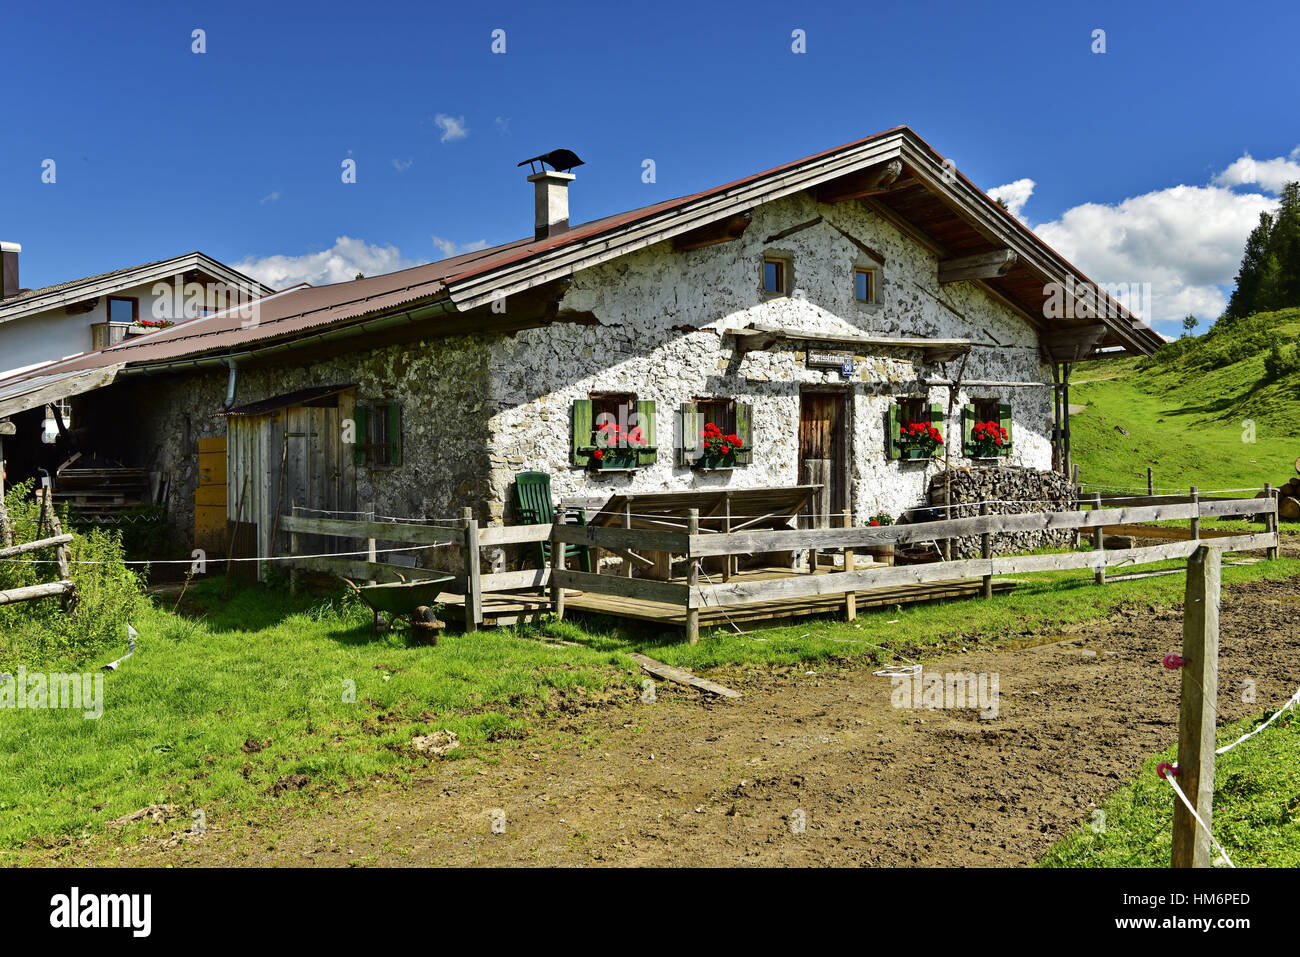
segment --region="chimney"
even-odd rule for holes
[[[569,230],[568,184],[576,178],[569,170],[584,163],[569,149],[556,149],[546,154],[522,161],[517,166],[529,165],[533,172],[526,178],[535,185],[535,239],[543,239],[561,234]]]
[[[572,173],[545,170],[527,177],[528,181],[534,183],[535,191],[535,238],[539,240],[564,233],[569,230],[569,213],[568,184],[576,178]]]
[[[5,299],[15,295],[19,292],[19,254],[21,250],[21,245],[16,243],[0,241],[0,299]]]

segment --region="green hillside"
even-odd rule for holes
[[[1165,345],[1155,357],[1096,361],[1075,366],[1070,404],[1087,406],[1071,417],[1073,456],[1084,484],[1145,488],[1147,466],[1153,467],[1156,488],[1181,489],[1194,484],[1205,490],[1257,487],[1268,481],[1275,485],[1296,474],[1295,462],[1300,456],[1300,360],[1295,343],[1300,339],[1300,307],[1217,323],[1205,336],[1185,338]]]

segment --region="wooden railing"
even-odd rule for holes
[[[1278,547],[1276,495],[1265,499],[1202,499],[1188,498],[1143,497],[1141,504],[1102,508],[1105,500],[1095,496],[1091,508],[1065,511],[989,514],[902,525],[811,529],[716,531],[701,528],[698,514],[689,515],[684,530],[632,528],[560,524],[480,527],[468,508],[457,528],[396,522],[281,516],[281,528],[291,534],[291,554],[296,554],[300,534],[341,536],[365,542],[366,557],[303,558],[292,563],[299,569],[323,571],[369,581],[448,574],[435,568],[420,568],[377,561],[379,541],[452,548],[460,553],[460,566],[446,590],[465,596],[465,628],[474,631],[483,620],[482,602],[484,594],[549,588],[553,611],[563,616],[565,590],[659,602],[685,610],[687,638],[698,640],[699,608],[843,594],[851,615],[856,591],[961,579],[983,579],[987,596],[994,576],[1053,570],[1092,569],[1098,583],[1105,583],[1106,568],[1186,558],[1201,545],[1232,551],[1265,550],[1274,558]],[[701,572],[701,559],[803,550],[844,551],[844,569],[766,579],[711,580]],[[686,560],[686,580],[666,581],[565,568],[564,546],[572,544],[619,553],[663,552]],[[914,565],[854,567],[854,551],[874,546],[938,541],[968,537],[980,537],[982,557]],[[997,534],[1054,530],[1092,532],[1093,549],[1033,555],[992,555],[991,540]],[[483,574],[480,548],[531,544],[546,541],[552,543],[550,567]],[[1143,547],[1105,548],[1106,527],[1186,520],[1188,538]],[[1264,532],[1201,534],[1201,519],[1252,515],[1264,517]]]
[[[1117,508],[982,515],[903,525],[766,531],[713,532],[699,530],[698,515],[690,515],[687,531],[648,530],[581,526],[552,526],[552,604],[563,615],[563,589],[661,602],[686,609],[686,632],[692,642],[697,641],[699,608],[833,595],[851,596],[858,591],[902,585],[972,578],[984,579],[986,596],[993,576],[1052,570],[1093,569],[1097,581],[1104,584],[1106,567],[1144,564],[1190,556],[1200,544],[1232,551],[1267,549],[1271,558],[1277,550],[1276,497],[1265,499],[1183,501]],[[981,537],[982,557],[904,566],[874,566],[858,570],[846,559],[845,570],[762,579],[700,583],[700,558],[791,551],[800,549],[852,551],[880,545],[925,542],[976,536]],[[669,552],[687,560],[686,581],[660,581],[571,571],[563,566],[562,544]],[[1001,533],[1072,529],[1093,531],[1093,550],[1031,555],[991,555],[991,536]],[[1105,526],[1188,519],[1190,526],[1188,539],[1149,546],[1106,549]],[[1265,529],[1262,533],[1200,535],[1200,522],[1203,518],[1264,515]]]

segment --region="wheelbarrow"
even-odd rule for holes
[[[399,620],[406,621],[417,638],[437,645],[437,631],[446,626],[438,619],[433,609],[444,583],[453,580],[453,575],[407,581],[399,575],[400,581],[391,583],[359,585],[346,578],[342,579],[373,612],[372,634],[377,632],[381,614],[387,616],[390,629]]]

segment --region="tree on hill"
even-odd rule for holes
[[[1259,311],[1270,311],[1300,305],[1300,182],[1293,182],[1284,186],[1277,213],[1261,213],[1260,220],[1247,239],[1233,294],[1222,318],[1230,323]]]

